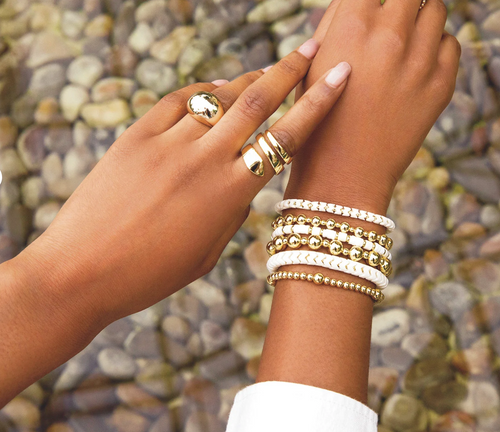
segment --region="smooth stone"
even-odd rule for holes
[[[500,89],[500,57],[496,56],[491,59],[488,65],[488,70],[489,76],[491,80],[494,84],[497,89]]]
[[[302,0],[301,3],[303,8],[323,8],[325,9],[330,5],[331,1],[329,0]]]
[[[261,354],[264,342],[266,330],[266,326],[262,324],[243,317],[238,317],[233,323],[231,327],[230,339],[231,347],[244,358],[248,360],[251,358]]]
[[[59,103],[55,97],[48,97],[43,99],[38,103],[37,108],[34,115],[35,122],[42,125],[46,125],[61,120],[61,116],[59,114]]]
[[[278,59],[282,59],[292,52],[309,39],[308,35],[300,34],[295,34],[289,36],[282,40],[278,46],[277,53]]]
[[[113,30],[112,39],[114,44],[121,45],[126,43],[129,36],[132,32],[134,28],[135,24],[135,6],[134,1],[128,0],[120,4],[119,10]]]
[[[31,126],[22,133],[19,138],[17,144],[19,155],[26,167],[31,171],[38,171],[42,166],[45,155],[44,139],[45,135],[45,129],[39,126]]]
[[[8,148],[0,152],[0,171],[2,174],[4,181],[10,179],[16,178],[27,174],[27,170],[18,154],[17,150],[10,148]]]
[[[202,339],[201,341],[201,336],[197,333],[193,333],[189,338],[187,341],[186,346],[187,351],[196,357],[201,357],[204,349]]]
[[[188,321],[183,318],[174,315],[170,315],[165,317],[162,323],[162,329],[167,335],[180,342],[184,342],[191,336],[192,332],[191,328]]]
[[[0,149],[11,147],[15,144],[18,134],[18,129],[10,117],[2,116],[0,119]]]
[[[155,421],[151,427],[148,432],[175,432],[175,423],[170,412],[167,412],[158,417]]]
[[[214,45],[218,45],[227,39],[230,30],[233,25],[227,19],[223,19],[219,16],[212,16],[198,23],[198,35],[203,39],[207,40]]]
[[[473,417],[463,412],[459,411],[452,411],[444,414],[437,418],[433,425],[431,432],[452,432],[456,431],[465,432],[476,432],[476,423]]]
[[[30,401],[20,397],[16,397],[5,405],[2,409],[2,414],[9,419],[21,430],[25,428],[29,430],[36,429],[40,426],[41,420],[41,413],[37,406]]]
[[[491,346],[481,338],[469,348],[455,353],[451,358],[451,362],[454,367],[465,375],[486,376],[490,376],[494,367],[495,354]]]
[[[240,313],[245,315],[257,311],[259,306],[261,297],[264,293],[265,289],[265,282],[262,280],[252,280],[238,285],[231,291],[231,302],[237,309]]]
[[[203,279],[199,279],[188,285],[187,289],[189,292],[191,294],[199,300],[207,307],[222,303],[225,303],[226,299],[225,295],[221,289]]]
[[[486,233],[485,228],[481,224],[472,222],[464,222],[455,228],[454,232],[452,234],[452,238],[460,240],[466,240],[475,238],[484,237]]]
[[[170,308],[170,312],[174,315],[182,317],[186,319],[197,329],[201,322],[205,317],[206,313],[205,309],[202,303],[195,297],[191,295],[181,293],[181,295],[175,297],[171,297]]]
[[[115,409],[109,420],[109,424],[113,426],[117,432],[146,432],[151,424],[150,420],[143,416],[130,409],[126,408],[120,406]]]
[[[65,10],[62,15],[61,26],[61,30],[63,34],[67,37],[71,39],[76,39],[80,37],[86,25],[87,21],[87,15],[82,11]]]
[[[245,55],[242,61],[246,70],[256,70],[267,67],[269,64],[273,63],[274,57],[274,47],[273,43],[269,40],[265,39],[258,42],[251,46]],[[285,181],[287,171],[282,175],[283,179],[281,180]]]
[[[476,222],[479,220],[480,211],[481,207],[478,202],[476,197],[467,193],[458,193],[450,196],[448,207],[449,215],[449,226],[456,226],[465,221]]]
[[[192,26],[180,26],[175,29],[166,37],[154,43],[151,47],[150,52],[151,56],[159,60],[164,63],[171,64],[175,64],[177,61],[179,56],[196,34],[196,28]]]
[[[53,390],[58,393],[74,389],[87,377],[96,364],[96,350],[90,345],[75,356],[66,363],[62,372],[58,377],[53,386]]]
[[[500,290],[500,267],[492,262],[484,259],[469,259],[459,262],[454,268],[454,273],[455,279],[461,282],[465,282],[470,284],[479,292],[483,294],[491,294]]]
[[[482,38],[481,37],[479,30],[474,22],[465,22],[461,27],[456,34],[457,39],[461,44],[465,44],[469,42],[478,41]]]
[[[474,302],[473,298],[469,290],[465,286],[460,283],[452,281],[437,284],[429,293],[431,305],[439,312],[452,318],[453,321],[458,320],[462,314],[473,306]]]
[[[454,381],[448,382],[429,387],[423,390],[422,396],[422,400],[425,405],[431,409],[441,414],[451,411],[457,407],[467,396],[467,388],[464,384]]]
[[[102,375],[102,373],[96,368],[71,394],[72,400],[75,410],[76,410],[90,414],[98,414],[99,412],[111,410],[118,404],[114,389],[109,378]]]
[[[61,154],[65,154],[71,147],[73,144],[73,133],[70,124],[63,122],[51,124],[43,141],[47,150]]]
[[[237,352],[230,350],[226,350],[215,354],[202,360],[198,364],[199,370],[202,376],[214,382],[219,382],[224,379],[238,374],[243,371],[244,371],[246,362]]]
[[[5,234],[0,234],[0,264],[14,257],[18,253],[19,245],[18,246],[11,237]]]
[[[128,38],[128,44],[132,50],[139,54],[143,54],[147,53],[150,48],[155,41],[155,35],[153,31],[149,25],[143,22],[139,22],[134,30]]]
[[[415,333],[405,336],[400,346],[409,353],[412,357],[417,359],[440,358],[445,357],[448,350],[448,345],[444,339],[436,333]]]
[[[437,280],[446,277],[449,273],[449,266],[442,253],[439,251],[431,249],[427,249],[424,254],[424,268],[426,276],[431,280]]]
[[[200,326],[200,334],[204,347],[204,354],[208,355],[221,350],[229,346],[229,333],[222,327],[218,324],[208,320],[204,320]]]
[[[128,319],[124,318],[117,321],[109,325],[99,333],[96,337],[93,342],[96,344],[103,346],[122,346],[128,336],[133,330],[133,326]]]
[[[21,193],[19,185],[16,182],[8,180],[9,181],[3,181],[0,190],[0,205],[5,208],[8,208],[17,203],[21,201]]]
[[[227,328],[231,325],[236,315],[236,312],[233,307],[228,304],[224,303],[218,303],[208,308],[208,318],[212,321],[217,323]]]
[[[22,391],[19,396],[33,403],[39,407],[44,403],[45,399],[45,394],[44,390],[41,385],[37,381]]]
[[[143,329],[130,333],[124,343],[124,347],[127,352],[134,357],[139,358],[161,358],[162,354],[162,340],[160,332],[150,329]]]
[[[430,170],[427,180],[429,185],[434,188],[438,190],[445,189],[449,185],[450,181],[450,175],[448,170],[444,167],[437,167]]]
[[[273,23],[271,27],[271,32],[280,38],[286,37],[292,34],[298,33],[300,28],[302,27],[309,17],[309,13],[306,11],[302,12],[282,19]]]
[[[282,201],[283,197],[283,193],[277,190],[267,188],[263,188],[255,197],[252,202],[252,207],[256,212],[268,215],[274,217],[276,217],[277,214],[274,208],[276,203]]]
[[[41,173],[42,177],[46,183],[50,184],[62,178],[63,172],[62,160],[59,154],[55,152],[48,155],[45,159],[42,165]]]
[[[194,377],[187,381],[182,392],[183,399],[199,408],[203,409],[214,414],[218,413],[221,404],[219,391],[213,382],[202,377]]]
[[[52,63],[40,67],[35,70],[34,71],[29,84],[29,94],[37,102],[46,97],[57,97],[64,86],[66,81],[65,70],[60,64]],[[33,115],[36,114],[34,110]]]
[[[157,16],[165,11],[167,7],[167,0],[150,0],[140,4],[136,9],[135,14],[135,21],[140,22],[144,21],[147,22],[152,22]]]
[[[266,325],[268,324],[270,317],[273,295],[268,293],[262,296],[260,300],[259,311],[259,318],[262,323]]]
[[[257,279],[265,280],[268,274],[267,265],[268,255],[265,248],[265,244],[257,240],[248,245],[244,252],[244,257],[247,264],[251,271]]]
[[[136,89],[136,84],[132,79],[124,78],[111,77],[109,78],[105,78],[99,81],[92,87],[91,96],[93,102],[103,102],[119,98],[126,99],[126,100],[130,99],[133,93]]]
[[[442,358],[430,358],[414,363],[408,370],[404,377],[403,384],[403,390],[418,395],[426,388],[449,381],[455,376],[448,362]]]
[[[247,363],[246,368],[246,372],[249,378],[253,380],[254,381],[256,381],[261,358],[261,356],[257,356],[250,359]]]
[[[123,380],[132,379],[135,375],[137,371],[137,367],[132,357],[123,350],[118,348],[106,348],[98,353],[97,360],[100,368],[105,375],[113,379]]]
[[[64,176],[69,179],[76,178],[88,174],[95,164],[95,159],[93,154],[88,148],[84,147],[72,147],[67,153],[64,159],[63,168]]]
[[[480,215],[480,223],[488,229],[493,230],[498,230],[500,227],[500,211],[498,207],[494,205],[486,205],[482,207]]]
[[[58,35],[50,31],[42,31],[44,32],[38,33],[30,49],[30,53],[26,63],[29,68],[36,68],[45,64],[74,57],[73,49]]]
[[[186,76],[193,74],[198,66],[212,58],[214,54],[214,50],[211,43],[205,39],[197,39],[199,38],[191,40],[179,57],[177,68],[179,75]]]
[[[466,399],[460,404],[459,409],[469,414],[476,416],[480,416],[498,410],[500,406],[500,399],[496,388],[490,381],[468,381],[466,385],[468,390]]]
[[[61,18],[61,13],[59,9],[54,5],[40,3],[42,4],[33,4],[30,9],[32,15],[30,19],[30,27],[32,31],[38,32],[47,29],[55,29],[59,25]]]
[[[151,90],[157,94],[162,95],[167,93],[174,89],[177,84],[177,76],[173,68],[166,65],[155,59],[149,58],[142,61],[138,66],[136,70],[136,79],[141,85]]]
[[[40,204],[45,194],[45,187],[43,179],[40,177],[30,177],[23,183],[21,188],[23,199],[23,203],[27,208],[32,209],[37,208]]]
[[[224,432],[225,428],[222,422],[214,415],[208,412],[202,411],[193,411],[189,416],[186,422],[185,428],[185,432]]]
[[[41,230],[45,230],[50,224],[56,216],[60,209],[62,205],[58,202],[52,201],[53,202],[48,202],[40,206],[36,211],[34,217],[34,227]]]
[[[21,128],[25,128],[34,122],[34,113],[35,113],[38,100],[36,96],[28,92],[14,101],[11,106],[11,117],[15,124]]]
[[[497,35],[500,35],[500,10],[496,10],[498,11],[493,12],[483,21],[482,25],[482,29],[487,32]]]
[[[169,337],[165,335],[163,338],[163,353],[166,359],[172,364],[176,367],[182,367],[187,365],[193,362],[193,357],[183,344],[181,344],[174,339]]]
[[[422,402],[406,394],[397,394],[389,397],[383,407],[381,418],[381,424],[392,429],[396,432],[404,432],[409,431],[416,432],[425,431],[428,421],[426,412]]]
[[[164,404],[158,399],[152,396],[135,383],[123,383],[116,386],[116,395],[119,400],[130,408],[135,410],[149,417],[156,417],[164,413],[165,409]]]
[[[135,117],[139,118],[146,114],[159,100],[157,94],[151,90],[147,89],[138,89],[133,95],[131,101],[132,110]]]
[[[195,73],[195,78],[200,81],[206,81],[210,82],[219,79],[224,79],[231,80],[244,73],[244,67],[241,61],[232,56],[225,55],[220,57],[214,57],[200,66]]]
[[[409,290],[406,300],[406,307],[410,310],[415,312],[421,315],[426,316],[430,313],[430,308],[431,310],[428,293],[427,282],[424,276],[420,276],[414,280]]]
[[[92,19],[85,27],[84,34],[89,37],[94,37],[107,38],[110,34],[113,28],[113,19],[109,15],[105,14],[101,14]]]
[[[111,51],[107,58],[106,68],[111,76],[133,78],[135,73],[137,64],[139,60],[137,54],[132,51],[127,45],[122,45],[120,46],[116,45],[111,47]]]
[[[139,326],[145,328],[151,328],[153,329],[158,327],[161,319],[160,312],[157,307],[153,306],[128,316],[132,321]]]
[[[72,61],[67,70],[67,78],[72,84],[79,85],[86,88],[90,88],[99,79],[100,79],[104,72],[104,67],[99,58],[94,56],[86,55],[79,57]]]
[[[247,17],[247,21],[251,23],[254,22],[263,22],[270,23],[293,13],[300,7],[300,0],[265,0],[248,12]]]
[[[500,254],[500,234],[495,234],[486,240],[483,244],[480,249],[480,256],[487,258],[497,258]]]
[[[396,390],[399,377],[399,371],[393,368],[383,367],[373,367],[369,369],[368,385],[369,389],[374,390],[377,396],[381,398],[387,398],[391,396]]]
[[[181,378],[175,374],[175,370],[171,365],[166,363],[163,361],[154,360],[148,362],[141,367],[136,379],[138,385],[149,393],[163,399],[170,399],[179,393],[179,388],[182,384]]]
[[[84,180],[85,176],[81,176],[70,179],[62,178],[56,180],[52,183],[47,185],[48,190],[53,196],[62,200],[67,200],[80,184]]]
[[[63,115],[65,119],[71,122],[75,121],[78,117],[80,113],[82,107],[90,100],[88,90],[83,87],[76,85],[71,84],[64,87],[61,92],[60,97],[60,102]]]
[[[407,311],[403,309],[391,309],[379,313],[374,316],[372,324],[372,343],[379,346],[388,346],[400,342],[405,335],[409,333],[410,329],[410,317]]]
[[[90,127],[104,128],[115,127],[129,119],[131,115],[128,105],[125,100],[119,99],[99,103],[90,103],[83,106],[81,110],[81,115]]]

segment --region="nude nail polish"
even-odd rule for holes
[[[337,66],[330,70],[330,71],[324,80],[328,83],[327,84],[334,88],[338,88],[347,78],[351,72],[351,66],[346,62],[340,62]]]
[[[300,53],[309,59],[313,59],[318,51],[319,47],[319,44],[315,39],[311,38],[305,42],[299,47],[298,52]]]
[[[266,67],[267,68],[262,69],[264,73],[265,73],[270,70],[273,66],[274,65],[270,65]]]
[[[229,81],[225,79],[217,79],[219,80],[212,81],[212,85],[213,84],[219,87],[228,83]]]

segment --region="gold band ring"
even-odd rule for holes
[[[252,145],[247,145],[241,152],[245,163],[248,169],[254,174],[260,177],[264,177],[264,163],[262,159],[255,149],[254,149]]]
[[[291,163],[293,158],[291,157],[274,136],[268,129],[265,133],[265,134],[268,140],[272,145],[274,148],[284,161],[287,164]]]
[[[221,119],[224,114],[224,110],[222,105],[218,98],[212,93],[203,91],[199,91],[191,96],[187,103],[187,109],[190,115],[198,121],[210,127],[212,127]]]
[[[277,155],[269,145],[267,141],[261,133],[259,133],[256,138],[257,142],[268,159],[271,165],[274,170],[276,175],[279,175],[284,169],[284,167]]]

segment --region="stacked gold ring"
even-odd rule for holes
[[[255,144],[259,145],[269,161],[276,175],[278,175],[284,170],[284,166],[283,162],[288,165],[292,160],[292,158],[269,130],[266,130],[264,134],[260,133],[257,135]],[[244,161],[248,169],[254,174],[261,177],[264,176],[264,164],[263,160],[254,148],[252,144],[248,144],[242,151]]]

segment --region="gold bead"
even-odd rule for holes
[[[367,257],[369,265],[375,267],[379,265],[381,260],[381,255],[378,253],[374,251],[370,251],[368,258]]]
[[[277,220],[273,220],[271,223],[271,228],[272,226],[273,230],[277,228],[276,221]]]
[[[325,277],[324,279],[324,283],[325,285],[329,285],[331,280],[329,277]]]
[[[343,287],[345,289],[349,289],[350,287],[350,283],[348,282],[344,282]]]
[[[303,282],[304,281],[307,279],[307,273],[305,272],[301,272],[300,274],[300,278]]]
[[[371,295],[372,291],[372,288],[368,287],[367,286],[366,293],[367,295]]]
[[[383,234],[385,235],[381,235],[380,238],[379,242],[381,246],[385,246],[387,245],[387,241],[388,239],[387,235]]]
[[[314,275],[313,282],[318,285],[323,284],[324,278],[323,274],[319,273],[317,273]]]
[[[332,278],[330,281],[330,285],[333,287],[334,286],[336,286],[337,281],[335,281],[337,280]]]
[[[296,234],[292,234],[288,236],[287,242],[289,247],[293,249],[300,247],[301,243],[301,239],[300,235]]]
[[[308,239],[308,244],[311,249],[316,250],[320,248],[322,244],[322,240],[321,237],[315,235],[311,235]]]
[[[339,280],[338,280],[336,284],[338,288],[340,288],[344,287],[344,285],[343,281]]]
[[[309,218],[306,218],[306,221],[309,225],[311,222],[311,218],[307,217]]]
[[[392,265],[391,263],[387,272],[387,275],[385,276],[390,277],[392,275],[393,269]]]
[[[286,214],[285,220],[285,224],[287,225],[291,225],[293,222],[293,215],[289,214],[287,216]]]
[[[368,251],[364,251],[363,253],[363,257],[364,259],[368,259],[369,257],[369,253]]]
[[[335,228],[335,223],[336,223],[334,219],[328,219],[326,222],[326,228],[332,230]]]
[[[280,217],[277,218],[276,222],[278,227],[280,227],[284,225],[284,218],[280,216]]]
[[[357,247],[352,247],[349,253],[350,258],[352,261],[356,261],[356,262],[361,260],[363,256],[363,252],[361,248]]]
[[[360,291],[363,293],[367,293],[366,292],[367,287],[366,286],[362,286]]]
[[[361,284],[357,284],[355,285],[355,289],[358,293],[360,291],[362,287]]]
[[[284,245],[283,238],[282,236],[279,236],[274,239],[274,243],[276,250],[280,251],[283,249]]]
[[[314,227],[320,226],[321,222],[321,218],[320,218],[317,216],[316,216],[312,218],[311,223]]]
[[[368,234],[368,240],[374,242],[376,241],[377,237],[377,233],[374,231],[370,231]]]
[[[312,282],[314,277],[314,275],[312,274],[307,274],[307,281]]]
[[[268,275],[266,279],[268,284],[272,284],[272,275]]]
[[[302,245],[306,245],[307,243],[308,242],[306,237],[302,237],[301,239],[301,243]]]
[[[382,257],[380,261],[380,268],[383,274],[387,276],[388,273],[390,269],[391,265],[390,261],[384,257]]]
[[[322,244],[323,247],[328,248],[330,244],[330,241],[327,239],[323,239]]]
[[[276,248],[273,242],[274,241],[271,241],[267,243],[266,247],[267,253],[271,256],[275,254],[276,252]]]
[[[388,237],[386,245],[387,250],[390,250],[391,249],[393,245],[393,241],[392,239]]]
[[[359,227],[357,227],[354,231],[354,235],[359,238],[363,236],[363,232],[364,232],[363,228]]]
[[[305,215],[301,214],[297,216],[297,223],[301,225],[304,225],[306,223],[306,219]]]
[[[350,290],[355,290],[356,284],[353,282],[351,282],[350,285]]]
[[[342,254],[346,256],[349,255],[349,249],[345,248],[344,248],[342,252]]]
[[[347,222],[343,222],[340,226],[341,233],[342,232],[347,233],[349,230],[350,226]]]
[[[336,240],[330,243],[329,249],[331,254],[334,255],[339,255],[341,254],[343,249],[343,245],[340,241]]]
[[[293,279],[294,275],[293,272],[288,272],[287,276],[289,280],[290,279]]]
[[[293,277],[294,280],[300,280],[300,273],[298,272],[294,272]]]

